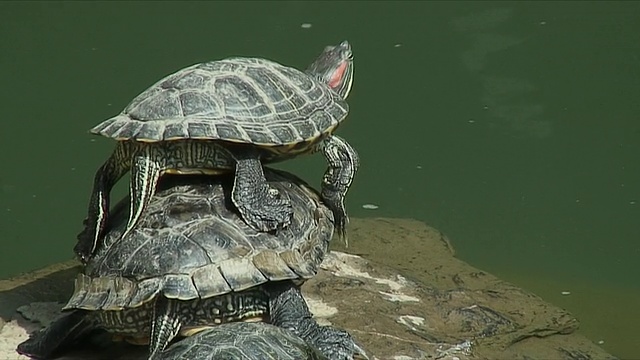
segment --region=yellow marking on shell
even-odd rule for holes
[[[124,336],[115,334],[114,336],[113,334],[111,338],[113,342],[119,342],[126,341],[126,337]]]
[[[113,335],[112,336],[112,341],[117,342],[126,342],[133,345],[140,346],[149,345],[150,343],[150,337],[148,336],[135,336],[125,335],[115,334]]]
[[[300,145],[300,143],[306,143],[312,145],[328,134],[332,134],[338,127],[341,123],[337,123],[321,132],[316,136],[299,141],[282,144],[265,143],[257,142],[248,142],[243,140],[203,137],[194,136],[184,137],[178,137],[163,139],[133,138],[117,137],[112,137],[117,141],[133,141],[146,144],[155,143],[166,141],[195,140],[210,141],[218,141],[227,142],[235,144],[249,144],[269,149],[274,148],[270,151],[277,153],[287,153],[287,151],[296,146]],[[305,148],[305,150],[299,152],[305,152],[309,149]],[[276,150],[280,148],[283,150]]]
[[[255,316],[257,317],[253,317],[247,318],[242,320],[242,322],[260,322],[268,320],[265,317],[261,316]]]
[[[140,139],[132,138],[118,137],[113,138],[117,141],[130,141],[132,140],[137,142],[146,143],[154,143],[163,141],[167,141],[166,140],[160,139]]]
[[[203,326],[199,327],[196,327],[183,330],[180,331],[180,335],[186,337],[192,336],[202,331],[213,328],[213,326]]]
[[[229,173],[234,170],[228,169],[221,169],[199,168],[181,168],[179,169],[166,169],[165,172],[166,174],[179,175],[217,175]]]
[[[215,327],[208,325],[201,325],[203,326],[198,326],[186,327],[182,328],[179,335],[185,337],[194,335],[199,332]],[[243,322],[263,322],[267,320],[265,316],[254,316],[252,317],[244,318],[239,321]],[[215,324],[222,324],[222,319],[216,319]],[[228,322],[232,322],[235,320],[227,321]]]

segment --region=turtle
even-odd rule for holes
[[[160,360],[217,360],[221,359],[232,360],[330,360],[311,345],[290,331],[264,322],[235,322],[208,329],[179,341],[171,346],[161,354]]]
[[[350,44],[345,40],[336,46],[327,46],[315,61],[304,72],[264,58],[234,57],[192,65],[165,77],[138,95],[120,114],[97,125],[89,132],[117,140],[115,150],[96,172],[84,229],[78,236],[75,252],[85,263],[100,245],[108,215],[110,190],[127,171],[131,172],[130,191],[132,197],[130,214],[124,237],[134,227],[154,192],[157,181],[164,174],[217,174],[223,172],[235,172],[232,201],[248,225],[259,231],[274,232],[289,225],[292,212],[290,200],[267,184],[262,165],[287,160],[302,154],[322,151],[329,165],[322,179],[321,196],[334,214],[337,235],[347,243],[346,228],[348,221],[344,200],[359,166],[358,153],[348,142],[333,133],[347,116],[349,108],[346,102],[353,80],[353,56]]]
[[[275,234],[255,230],[244,221],[231,200],[235,174],[205,175],[169,175],[163,178],[136,226],[127,236],[122,236],[127,224],[129,195],[113,208],[105,237],[105,242],[75,279],[74,292],[63,309],[64,316],[19,346],[18,352],[39,358],[46,358],[87,333],[91,329],[99,328],[135,343],[150,344],[150,359],[156,359],[165,347],[177,336],[189,336],[205,328],[233,321],[264,321],[288,329],[313,345],[330,359],[349,359],[361,349],[347,332],[315,323],[300,290],[300,285],[315,274],[326,253],[334,231],[333,214],[323,202],[319,193],[293,174],[265,167],[265,176],[270,185],[291,199],[293,214],[290,226]]]

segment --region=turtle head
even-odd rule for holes
[[[326,84],[344,99],[346,99],[351,89],[353,78],[353,55],[350,44],[346,40],[335,46],[327,46],[315,61],[307,68],[306,73],[317,78],[320,81]]]

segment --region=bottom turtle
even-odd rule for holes
[[[160,355],[159,360],[218,360],[222,359],[229,360],[330,360],[308,343],[290,331],[265,323],[256,323],[238,322],[226,324],[206,330],[175,343]]]
[[[275,233],[257,232],[244,222],[231,202],[232,176],[200,177],[177,176],[165,178],[135,228],[125,236],[121,237],[126,225],[128,204],[123,200],[114,208],[104,243],[76,280],[74,293],[64,309],[67,314],[17,347],[18,352],[37,358],[48,358],[82,337],[91,329],[100,328],[134,342],[150,344],[150,358],[155,360],[175,337],[191,335],[205,328],[236,321],[264,321],[289,330],[306,341],[330,359],[352,359],[355,354],[362,352],[348,333],[331,327],[320,326],[315,322],[300,292],[299,284],[314,276],[327,251],[334,230],[332,213],[322,202],[319,195],[300,179],[288,173],[265,169],[266,177],[273,187],[290,198],[293,206],[293,216],[290,226]]]
[[[216,359],[235,360],[317,360],[368,359],[366,353],[351,337],[347,332],[328,326],[321,326],[314,320],[298,288],[284,284],[274,284],[271,288],[274,293],[272,302],[270,323],[262,322],[230,322],[211,327],[202,327],[170,346],[165,350],[152,355],[153,360],[212,360]],[[99,328],[97,317],[89,311],[76,310],[62,315],[50,325],[35,333],[26,341],[18,345],[17,352],[35,359],[54,359],[66,351],[70,351],[75,344],[88,338],[93,331]]]

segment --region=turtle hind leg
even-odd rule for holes
[[[129,170],[130,162],[130,147],[126,144],[119,142],[113,153],[107,160],[98,170],[94,178],[94,184],[89,203],[88,215],[84,222],[84,229],[77,237],[78,241],[73,250],[85,264],[96,250],[100,247],[103,233],[107,225],[109,212],[109,207],[110,191],[118,180]]]
[[[299,288],[291,283],[285,282],[272,283],[267,285],[270,296],[269,317],[272,324],[291,331],[311,345],[329,359],[336,360],[368,359],[367,354],[348,332],[329,326],[321,326],[314,319]]]
[[[84,227],[77,237],[77,242],[74,247],[74,251],[84,264],[85,264],[100,245],[101,234],[107,223],[109,208],[109,192],[108,179],[111,178],[108,164],[110,159],[97,171],[94,180],[94,184],[89,203],[89,208],[87,217],[83,223]],[[112,187],[115,182],[110,182]]]
[[[148,145],[141,149],[133,158],[131,168],[130,191],[130,205],[129,218],[125,229],[121,236],[123,238],[128,235],[138,222],[144,210],[152,198],[156,191],[156,186],[164,170],[167,170],[163,167],[165,154],[159,147]]]
[[[81,337],[95,328],[94,323],[88,320],[85,311],[77,310],[63,315],[44,328],[32,334],[28,339],[17,346],[16,351],[20,354],[36,359],[48,359],[64,350]]]
[[[175,337],[179,334],[181,327],[181,321],[179,315],[175,310],[174,301],[166,298],[163,296],[159,296],[156,300],[154,308],[151,327],[150,346],[150,351],[148,360],[155,360],[159,359],[162,352]]]
[[[234,204],[247,224],[256,230],[260,231],[267,232],[286,227],[290,224],[293,214],[293,209],[290,200],[286,194],[284,194],[269,186],[265,177],[262,164],[257,157],[248,156],[246,157],[236,157],[236,166],[234,184],[232,192],[232,200]]]
[[[333,135],[323,141],[322,145],[322,151],[329,165],[323,177],[321,189],[321,194],[322,198],[326,204],[333,212],[337,235],[348,245],[346,231],[346,227],[349,221],[344,201],[347,193],[352,183],[359,166],[359,157],[354,148],[343,139],[337,136]]]

